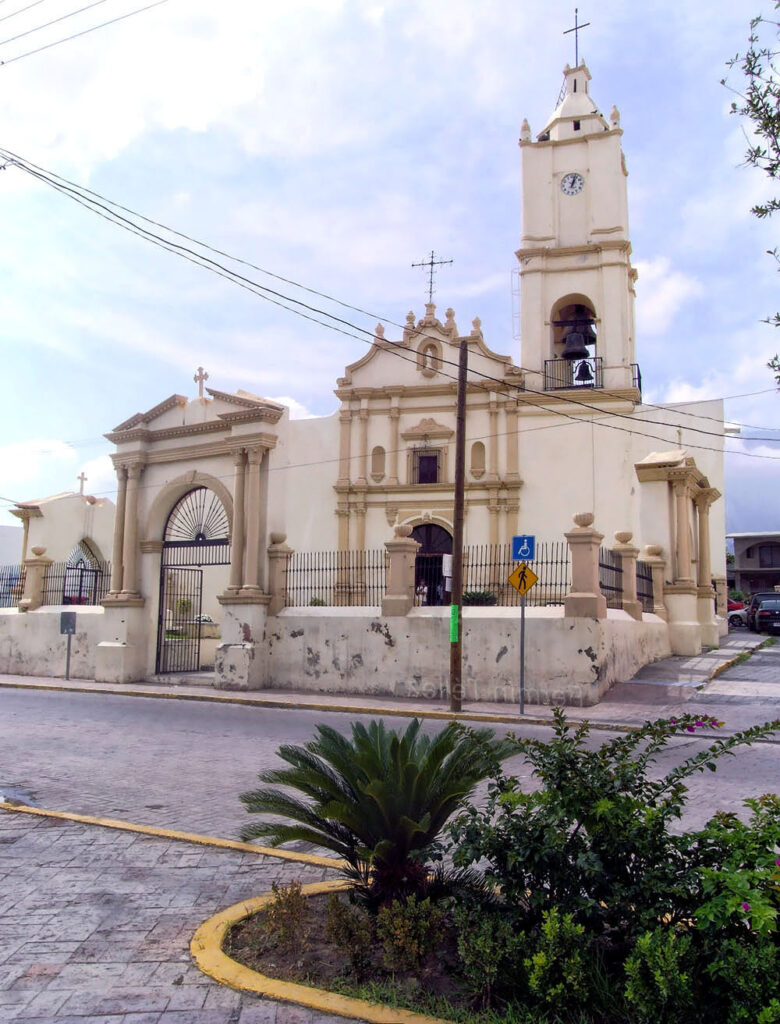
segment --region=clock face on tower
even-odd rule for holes
[[[583,176],[576,172],[565,174],[561,180],[561,190],[565,195],[572,196],[581,192],[584,187],[585,182]]]

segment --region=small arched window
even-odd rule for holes
[[[485,470],[485,446],[483,442],[479,441],[475,441],[472,445],[471,450],[471,460],[470,467],[472,476],[477,479],[481,478],[484,474]]]
[[[384,478],[385,472],[385,460],[386,456],[385,449],[381,446],[375,446],[372,451],[371,460],[371,474],[372,478],[375,482],[379,482]]]

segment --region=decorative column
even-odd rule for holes
[[[508,399],[505,403],[505,413],[507,445],[507,468],[506,481],[515,483],[519,481],[518,433],[518,406],[516,400]]]
[[[114,527],[111,572],[111,583],[109,595],[117,595],[122,591],[124,578],[123,563],[124,536],[125,526],[127,485],[127,467],[117,466],[118,488]]]
[[[265,548],[267,543],[268,495],[269,459],[269,453],[261,451],[261,462],[259,468],[259,493],[258,516],[258,550],[259,554],[258,569],[258,585],[263,592],[266,584]]]
[[[350,511],[347,501],[340,502],[335,514],[338,518],[338,551],[349,551],[349,529]]]
[[[662,555],[662,547],[658,545],[646,545],[645,550],[645,560],[651,568],[653,592],[653,613],[665,621],[669,618],[664,601],[665,574],[666,562]]]
[[[603,534],[592,528],[594,517],[592,513],[582,513],[574,515],[575,529],[565,534],[571,553],[571,591],[565,598],[565,617],[585,617],[602,619],[607,617],[606,600],[600,591],[598,555]]]
[[[720,496],[720,492],[713,488],[704,488],[694,492],[694,501],[697,513],[698,529],[698,552],[697,595],[698,618],[702,628],[702,643],[708,646],[718,646],[720,638],[719,624],[716,619],[715,596],[711,575],[711,555],[709,517],[710,506],[715,499]]]
[[[122,598],[140,598],[138,586],[138,497],[139,483],[144,467],[143,463],[139,461],[131,464],[127,469],[127,486],[125,504],[125,522],[123,544],[123,583],[121,593]]]
[[[359,412],[360,428],[359,475],[356,481],[357,484],[365,486],[367,484],[368,472],[368,431],[369,411],[367,405],[367,399],[361,400],[361,407]]]
[[[676,562],[674,579],[675,583],[693,583],[690,544],[690,529],[689,510],[690,502],[688,485],[686,480],[679,479],[673,481],[676,511]]]
[[[642,621],[642,606],[637,597],[636,576],[636,565],[639,549],[630,544],[633,534],[629,531],[621,531],[614,534],[616,545],[614,549],[621,559],[622,579],[622,608],[633,618],[638,621]]]
[[[260,515],[260,465],[263,455],[262,449],[255,447],[247,451],[248,472],[246,504],[247,508],[246,545],[246,561],[242,593],[260,593],[259,577]]]
[[[498,481],[498,407],[495,393],[491,392],[489,396],[489,464],[488,468],[487,481],[492,482]]]
[[[276,616],[286,605],[287,574],[290,557],[294,551],[286,543],[286,534],[273,532],[270,536],[271,544],[268,548],[269,568],[269,591],[271,598],[268,608],[268,616]]]
[[[53,563],[53,559],[45,556],[46,546],[34,546],[32,549],[33,557],[24,560],[25,573],[23,594],[18,606],[19,612],[32,611],[42,606],[43,601],[44,585],[46,572],[49,566]]]
[[[339,472],[338,484],[348,485],[351,477],[350,468],[351,446],[351,426],[352,414],[349,408],[342,408],[339,413],[340,429]]]
[[[390,411],[391,429],[390,452],[390,471],[388,480],[388,484],[393,485],[398,485],[399,439],[399,432],[400,410],[397,404],[392,404]],[[397,403],[397,397],[392,398],[393,403]]]
[[[243,449],[234,454],[235,475],[234,480],[233,513],[233,527],[231,541],[231,558],[229,583],[226,591],[235,593],[240,590],[243,584],[243,570],[245,546],[245,491],[246,455]]]
[[[411,539],[412,527],[408,525],[395,526],[393,539],[384,543],[390,559],[387,571],[387,589],[382,601],[381,610],[382,616],[406,616],[414,605],[415,576],[414,572],[416,554],[420,547],[419,543]]]
[[[488,503],[489,525],[489,543],[492,545],[497,545],[499,536],[499,495],[498,488],[493,487],[489,489]]]

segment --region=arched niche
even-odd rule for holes
[[[583,333],[590,357],[597,355],[597,343],[598,321],[595,303],[587,296],[581,293],[571,293],[559,299],[553,306],[550,316],[550,358],[562,358],[565,349],[567,336],[573,332]]]
[[[417,366],[423,376],[432,377],[441,369],[443,364],[441,344],[437,340],[427,337],[421,341],[417,351]]]
[[[473,478],[478,479],[484,475],[486,463],[486,452],[484,443],[481,441],[476,441],[472,443],[470,456],[470,471]]]
[[[371,455],[371,474],[373,481],[379,483],[384,478],[385,472],[386,453],[384,447],[378,445],[373,448]]]

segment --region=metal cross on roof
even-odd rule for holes
[[[571,28],[563,32],[563,34],[575,33],[575,67],[579,66],[578,41],[578,32],[585,27],[589,27],[591,23],[578,24],[578,8],[575,8],[575,25]]]
[[[80,495],[84,495],[84,484],[88,478],[86,476],[83,470],[80,475],[76,478],[80,481]]]
[[[202,366],[199,366],[197,374],[195,375],[193,379],[199,386],[199,398],[203,398],[204,382],[209,378],[209,374],[205,372]]]
[[[429,295],[428,302],[431,303],[434,289],[434,267],[440,265],[450,264],[454,262],[452,259],[448,260],[436,260],[433,249],[428,260],[417,263],[412,263],[412,267],[429,267]]]

